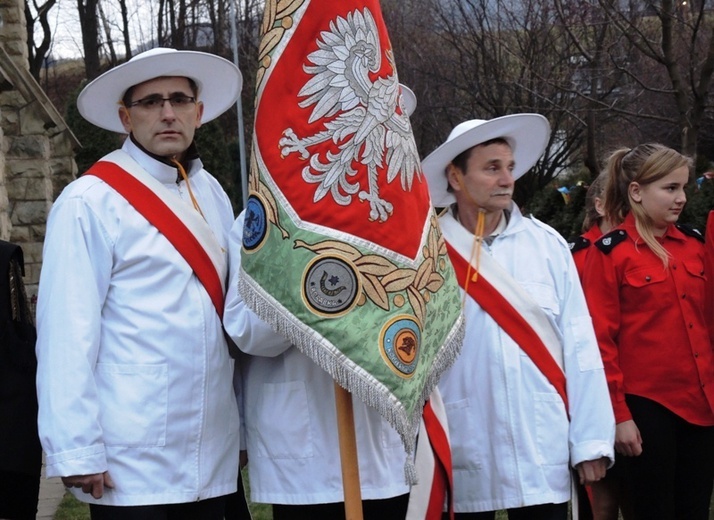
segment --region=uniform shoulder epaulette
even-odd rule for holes
[[[691,236],[697,239],[703,243],[705,242],[704,236],[700,230],[688,224],[683,224],[677,223],[676,228],[686,235]]]
[[[604,235],[595,242],[596,247],[604,253],[609,254],[614,248],[616,246],[627,238],[627,234],[624,230],[620,229],[616,229]]]
[[[578,236],[568,241],[568,245],[572,254],[573,253],[585,249],[591,245],[591,241],[583,236]]]

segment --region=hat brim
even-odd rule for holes
[[[422,167],[429,187],[432,203],[435,207],[447,207],[456,201],[454,194],[448,191],[448,180],[446,174],[446,168],[457,155],[475,146],[495,138],[503,138],[509,143],[514,157],[515,166],[513,173],[514,180],[519,178],[532,168],[545,151],[550,135],[550,126],[546,118],[539,114],[515,114],[492,119],[466,131],[441,145],[422,161]]]
[[[228,60],[212,54],[194,51],[173,51],[133,59],[106,72],[87,85],[78,96],[77,103],[80,114],[88,121],[101,128],[119,133],[126,133],[118,114],[119,104],[125,92],[131,87],[158,77],[189,77],[198,85],[198,99],[205,105],[201,122],[205,123],[218,117],[232,106],[239,96],[242,85],[242,76],[238,68]]]
[[[405,85],[400,83],[400,90],[403,104],[408,116],[411,116],[415,110],[417,106],[417,99],[415,94],[410,88]]]

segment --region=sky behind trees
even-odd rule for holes
[[[582,0],[380,0],[391,39],[400,80],[416,92],[419,105],[412,119],[420,152],[425,155],[435,148],[458,122],[474,118],[485,119],[518,112],[537,112],[549,118],[554,135],[543,159],[520,183],[522,202],[551,182],[560,171],[577,172],[585,181],[594,178],[600,170],[604,156],[615,147],[656,140],[700,159],[700,172],[714,159],[714,115],[710,95],[714,69],[714,0]],[[87,79],[123,61],[127,49],[137,53],[143,44],[206,50],[233,60],[229,8],[237,10],[239,62],[244,76],[243,105],[247,129],[251,128],[255,79],[258,65],[263,0],[31,0],[41,5],[54,4],[48,15],[53,36],[50,52],[55,57],[83,57]],[[87,39],[79,20],[79,4],[87,11],[96,3],[96,32]],[[278,10],[298,0],[277,0]],[[118,7],[126,4],[126,24]]]
[[[75,2],[61,0],[49,11],[49,19],[53,34],[51,51],[51,59],[81,58],[83,54],[83,47],[78,10]],[[156,0],[126,0],[128,14],[132,40],[138,44],[149,42],[156,38]],[[106,26],[116,41],[121,40],[121,14],[116,2],[104,1],[99,4],[107,22]],[[106,39],[106,29],[101,26],[102,40]]]

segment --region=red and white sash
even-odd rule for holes
[[[438,387],[435,387],[425,405],[419,429],[419,434],[415,458],[415,467],[418,479],[418,483],[411,488],[407,514],[405,520],[441,520],[445,504],[450,515],[453,513],[453,483],[451,453],[448,426],[445,408]]]
[[[469,261],[474,237],[449,214],[445,214],[439,220],[450,258],[454,267],[458,282],[462,288],[467,287],[468,294],[519,346],[529,357],[562,398],[566,412],[569,417],[569,409],[564,368],[563,351],[559,333],[544,311],[510,274],[503,269],[486,251],[482,250],[479,257],[478,276],[476,282],[469,280],[466,285]],[[576,488],[577,479],[571,477],[571,495],[573,515],[574,520],[578,520],[578,494]],[[472,266],[471,273],[475,272],[476,267]]]
[[[470,281],[466,285],[466,279],[473,236],[450,215],[446,214],[440,218],[440,225],[447,243],[447,248],[461,288],[468,286],[467,292],[525,352],[553,386],[562,398],[567,413],[568,407],[562,348],[560,337],[553,324],[543,310],[509,273],[504,270],[486,251],[482,250],[479,259],[477,282]]]
[[[166,237],[192,268],[209,295],[219,316],[223,315],[227,266],[226,255],[208,224],[199,212],[192,208],[168,190],[125,152],[121,150],[116,150],[95,163],[85,174],[97,176],[118,192],[140,213]]]

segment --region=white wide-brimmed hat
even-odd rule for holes
[[[204,105],[202,123],[210,121],[219,116],[234,104],[239,96],[242,85],[242,76],[236,65],[225,59],[213,54],[195,51],[181,51],[169,48],[154,48],[135,56],[125,63],[111,69],[88,84],[78,96],[77,105],[80,113],[85,119],[99,127],[119,133],[126,133],[118,115],[119,104],[127,89],[143,82],[160,77],[186,77],[192,79],[198,85],[198,98]]]
[[[447,191],[448,183],[446,169],[453,159],[461,153],[479,144],[501,137],[509,143],[514,157],[515,165],[513,173],[514,180],[520,178],[535,164],[544,152],[550,136],[550,126],[546,118],[538,114],[513,114],[489,120],[474,119],[459,124],[451,132],[446,141],[430,154],[421,163],[429,187],[432,203],[436,207],[446,207],[456,201],[454,193]]]
[[[417,99],[415,93],[408,87],[400,82],[400,90],[403,104],[408,116],[411,116],[415,110],[417,105]]]

